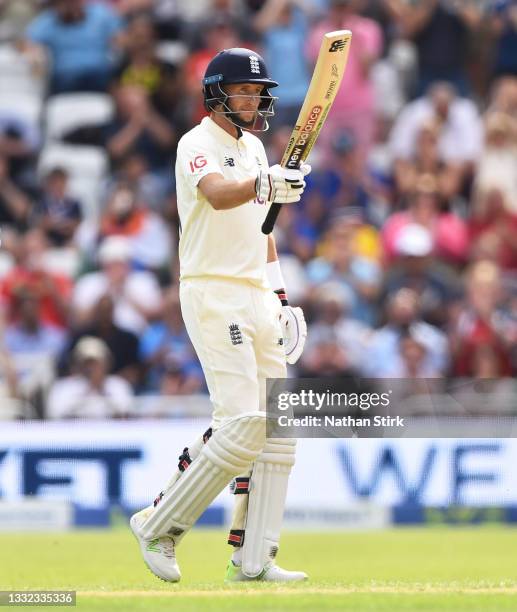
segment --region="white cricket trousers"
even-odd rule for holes
[[[182,280],[180,284],[180,299],[182,313],[186,328],[202,366],[214,409],[212,427],[217,430],[225,419],[237,416],[241,413],[258,410],[266,411],[266,378],[284,378],[286,374],[286,362],[281,329],[278,318],[282,304],[272,290],[258,287],[247,281],[214,277],[203,278]]]

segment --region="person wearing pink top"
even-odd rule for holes
[[[443,210],[437,183],[436,176],[425,174],[418,178],[415,190],[408,202],[409,206],[407,210],[396,212],[389,217],[382,228],[382,239],[386,262],[391,262],[398,255],[398,246],[401,236],[408,227],[419,227],[426,228],[432,239],[434,255],[444,262],[455,264],[464,262],[467,256],[469,245],[468,229],[465,221],[452,212]]]
[[[380,26],[374,20],[360,16],[356,10],[357,0],[330,0],[328,17],[316,25],[309,36],[307,50],[308,60],[316,61],[323,33],[347,28],[352,31],[353,37],[347,67],[341,86],[327,120],[326,129],[322,131],[319,144],[325,152],[330,147],[329,136],[345,129],[349,130],[353,133],[364,161],[373,141],[375,124],[374,90],[369,71],[382,52],[383,36]]]

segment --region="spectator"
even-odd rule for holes
[[[69,246],[82,218],[82,208],[80,202],[68,194],[68,173],[64,168],[56,167],[49,171],[44,179],[42,193],[36,209],[36,221],[39,227],[43,229],[49,242],[57,247]]]
[[[149,169],[156,177],[169,184],[175,137],[172,125],[153,108],[149,96],[143,88],[133,85],[118,84],[114,89],[114,96],[116,104],[116,115],[112,122],[106,126],[106,146],[114,165],[118,164],[130,153],[136,152],[144,157],[149,163]]]
[[[46,267],[46,258],[48,254],[48,245],[44,232],[40,229],[32,229],[20,240],[17,264],[3,279],[0,285],[0,298],[8,319],[13,322],[17,320],[19,314],[16,307],[17,296],[27,291],[38,299],[41,320],[46,324],[54,325],[61,328],[66,328],[68,324],[69,300],[72,289],[72,283],[70,278],[64,275],[51,272]]]
[[[316,341],[310,345],[310,350],[304,351],[303,360],[299,366],[299,376],[305,378],[342,378],[357,374],[352,368],[352,364],[345,350],[340,344],[340,342],[335,332],[329,328],[319,335]]]
[[[186,7],[185,3],[180,0],[108,0],[112,4],[120,15],[128,19],[143,14],[151,15],[154,23],[156,23],[160,38],[168,40],[177,40],[183,32],[185,26],[183,16]],[[198,2],[197,5],[202,4],[202,2]]]
[[[119,236],[111,236],[102,243],[98,253],[101,270],[87,274],[80,278],[75,287],[72,302],[73,315],[76,325],[80,326],[92,324],[96,306],[100,298],[107,294],[111,295],[114,305],[114,320],[119,327],[129,330],[138,335],[145,329],[150,321],[155,319],[161,312],[162,304],[161,292],[156,279],[152,273],[147,271],[132,271],[130,266],[131,248],[127,239]]]
[[[325,235],[325,240],[321,247],[322,255],[312,260],[307,267],[308,280],[314,285],[333,280],[343,285],[351,292],[352,301],[350,316],[368,325],[375,324],[375,311],[374,304],[377,298],[381,281],[381,271],[378,264],[357,253],[357,245],[358,225],[347,216],[343,216],[332,223]]]
[[[472,376],[474,372],[479,370],[478,357],[478,349],[488,349],[493,353],[496,365],[495,369],[502,376],[512,375],[511,350],[517,339],[517,325],[503,308],[505,296],[501,276],[501,272],[497,265],[488,261],[480,261],[475,263],[467,270],[465,302],[451,331],[454,362],[454,373],[459,376]]]
[[[506,192],[495,184],[482,190],[480,186],[474,196],[472,214],[468,224],[469,230],[470,260],[475,261],[486,259],[490,260],[505,270],[517,271],[517,243],[515,239],[517,228],[517,214],[509,210],[509,205],[506,198]]]
[[[448,309],[460,296],[459,280],[453,270],[437,261],[432,255],[433,247],[433,241],[431,233],[425,227],[415,224],[408,224],[400,230],[395,245],[396,259],[388,269],[384,279],[383,298],[387,298],[402,288],[412,288],[420,298],[422,316],[427,321],[440,327],[445,324],[448,316]]]
[[[50,358],[55,359],[63,348],[66,340],[66,334],[63,329],[43,321],[39,301],[36,295],[27,290],[24,290],[17,295],[14,305],[18,314],[17,322],[9,324],[6,328],[4,339],[5,347],[14,356],[20,355],[35,354]]]
[[[176,288],[170,288],[164,297],[163,320],[157,321],[151,324],[142,336],[140,342],[140,354],[147,367],[147,389],[151,391],[157,391],[165,386],[170,390],[173,384],[183,393],[190,389],[192,393],[197,391],[203,387],[203,378],[201,368],[192,347],[182,319],[178,292]]]
[[[308,180],[308,196],[313,190],[317,190],[325,203],[327,211],[334,210],[339,207],[359,207],[364,217],[369,220],[369,195],[367,189],[367,177],[359,155],[359,151],[353,133],[347,130],[333,134],[331,142],[332,157],[330,163],[315,171],[313,176]]]
[[[317,348],[325,338],[335,337],[339,343],[340,348],[344,350],[349,366],[355,370],[359,370],[365,358],[365,352],[371,329],[355,319],[350,318],[349,313],[353,298],[350,292],[342,285],[334,281],[330,281],[318,286],[315,290],[310,302],[311,310],[314,314],[314,319],[308,328],[308,335],[307,342],[302,359],[302,368],[306,358],[311,362],[313,349],[317,351]]]
[[[250,14],[249,7],[246,7],[246,0],[242,1],[238,0],[208,0],[206,9],[201,12],[199,18],[191,19],[190,28],[190,40],[191,48],[197,49],[204,46],[206,41],[205,32],[209,29],[211,24],[218,23],[224,23],[228,24],[240,40],[244,42],[243,46],[247,48],[255,48],[259,43],[257,35],[253,28],[252,17]],[[250,40],[254,44],[247,44]]]
[[[149,96],[153,96],[160,86],[163,75],[163,67],[156,53],[156,39],[153,21],[148,14],[136,14],[129,19],[127,26],[121,36],[121,44],[124,54],[121,64],[118,68],[116,76],[117,81],[122,84],[141,87]]]
[[[86,0],[55,0],[51,8],[46,9],[31,22],[27,30],[28,43],[40,45],[46,49],[51,58],[50,94],[83,91],[106,91],[113,71],[113,58],[117,37],[121,29],[121,20],[106,4],[98,2],[86,2]]]
[[[393,160],[409,160],[415,157],[417,146],[418,136],[424,126],[431,122],[439,127],[438,152],[441,160],[446,163],[460,164],[464,172],[471,171],[473,165],[479,157],[482,147],[482,123],[475,105],[471,99],[457,97],[454,88],[449,84],[441,82],[434,85],[428,90],[426,96],[413,101],[404,108],[398,117],[393,127],[390,139],[390,144]]]
[[[109,347],[111,355],[110,366],[110,374],[115,374],[123,378],[131,384],[134,388],[138,388],[141,378],[141,366],[138,348],[138,337],[133,333],[118,326],[114,320],[114,303],[111,295],[103,295],[94,307],[91,325],[77,331],[70,340],[60,359],[61,371],[68,372],[72,354],[78,343],[86,336],[99,338]]]
[[[28,190],[33,189],[35,180],[34,164],[37,152],[41,143],[40,128],[35,119],[29,117],[23,112],[16,108],[0,108],[0,153],[8,169],[10,178],[17,187]]]
[[[462,166],[452,162],[447,162],[441,156],[438,145],[440,137],[440,127],[436,120],[430,120],[421,125],[417,137],[415,154],[410,158],[399,158],[394,161],[394,174],[396,189],[397,204],[406,205],[408,200],[416,190],[419,179],[422,175],[433,175],[436,179],[438,192],[442,201],[447,203],[459,194],[462,186]]]
[[[126,184],[120,183],[115,185],[100,221],[99,236],[100,241],[110,236],[124,236],[128,240],[131,251],[132,260],[138,267],[157,270],[168,265],[171,254],[171,239],[165,222],[159,215],[149,209],[143,201],[137,199],[137,194]]]
[[[421,301],[416,291],[403,287],[391,295],[386,305],[387,321],[385,325],[373,333],[362,366],[363,375],[375,378],[395,378],[409,376],[428,376],[445,375],[448,367],[448,344],[445,334],[438,329],[422,320],[421,313]],[[411,358],[416,358],[415,369],[410,364]]]
[[[30,202],[26,195],[15,184],[9,177],[9,170],[7,158],[3,156],[0,151],[0,226],[8,225],[15,229],[22,230],[26,229],[30,210]]]
[[[517,118],[505,113],[496,111],[488,113],[485,119],[485,147],[478,164],[475,180],[483,191],[494,185],[502,192],[504,202],[510,212],[517,213],[517,174],[515,170],[517,166]]]
[[[262,36],[266,65],[271,66],[271,78],[280,84],[274,93],[279,98],[275,105],[275,116],[271,124],[276,128],[286,125],[290,127],[294,125],[305,96],[309,82],[309,74],[306,56],[299,51],[304,48],[308,33],[308,17],[306,13],[306,5],[290,0],[266,0],[259,11],[252,17],[252,24],[257,33]],[[290,58],[289,62],[281,60],[286,57]]]
[[[466,70],[466,51],[468,47],[468,36],[470,31],[475,31],[481,20],[481,13],[474,2],[462,0],[453,3],[441,0],[419,0],[410,3],[403,0],[387,0],[386,4],[390,7],[405,36],[412,39],[416,46],[418,62],[418,81],[416,91],[417,95],[422,95],[433,82],[446,81],[454,85],[462,95],[467,95],[469,91]]]
[[[133,405],[133,395],[130,385],[121,377],[114,375],[109,375],[109,365],[110,355],[108,347],[102,340],[92,337],[84,337],[77,345],[73,354],[76,369],[76,373],[71,376],[57,380],[53,385],[49,393],[47,405],[47,417],[53,419],[76,418],[100,418],[127,417]]]
[[[118,183],[126,184],[135,194],[136,198],[140,201],[146,202],[154,211],[161,212],[165,205],[164,203],[170,190],[170,185],[167,190],[162,181],[150,172],[147,159],[142,155],[135,152],[131,152],[119,162],[117,171],[111,181],[108,189],[110,190]]]
[[[358,145],[361,159],[364,164],[374,140],[375,122],[375,103],[373,83],[371,77],[371,68],[382,52],[382,31],[375,21],[361,16],[358,11],[359,0],[330,0],[328,17],[316,25],[309,36],[307,50],[309,59],[314,62],[318,54],[323,34],[330,31],[348,29],[353,32],[353,42],[351,46],[346,71],[340,88],[328,117],[322,140],[323,145],[328,152],[328,135],[347,129],[352,132]]]
[[[512,75],[517,76],[517,3],[513,0],[498,0],[494,3],[491,19],[492,32],[496,35],[496,43],[495,54],[493,69],[493,76]]]
[[[413,328],[409,328],[402,335],[399,342],[400,363],[401,367],[398,372],[393,368],[392,373],[389,375],[394,378],[402,378],[415,379],[440,377],[440,373],[430,368],[427,362],[427,354],[429,349],[426,343],[426,338],[420,337]]]
[[[500,77],[495,83],[491,91],[490,97],[488,101],[488,112],[500,112],[516,120],[517,120],[517,77]]]
[[[425,174],[419,177],[415,186],[415,190],[409,202],[408,210],[396,213],[389,217],[382,229],[384,251],[388,261],[392,261],[396,255],[397,245],[401,231],[409,226],[416,224],[425,228],[429,231],[433,245],[433,251],[435,256],[451,263],[460,263],[465,260],[468,248],[468,233],[466,223],[454,213],[442,211],[439,190],[437,179],[432,175]]]
[[[201,371],[193,372],[187,367],[183,366],[176,361],[172,355],[168,355],[164,361],[164,368],[160,383],[159,391],[160,395],[170,396],[181,395],[191,395],[199,392],[204,389],[204,383]]]
[[[209,62],[216,53],[224,49],[243,46],[237,31],[228,19],[219,17],[213,19],[206,23],[203,33],[202,47],[189,55],[183,67],[182,75],[183,85],[183,94],[188,111],[188,122],[193,125],[201,120],[206,115],[202,92],[200,85]]]

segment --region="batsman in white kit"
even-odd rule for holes
[[[302,352],[307,329],[301,309],[289,306],[273,236],[263,234],[260,229],[272,201],[285,204],[298,202],[305,186],[304,176],[311,170],[305,163],[297,170],[268,165],[263,144],[252,132],[267,130],[275,99],[268,90],[278,84],[269,77],[263,58],[250,49],[236,48],[220,52],[211,60],[203,80],[204,102],[209,115],[180,139],[177,152],[176,183],[181,232],[179,245],[181,306],[185,325],[203,368],[213,406],[212,427],[182,451],[177,471],[152,505],[133,515],[129,524],[140,545],[144,560],[156,577],[175,583],[181,576],[175,549],[209,504],[228,484],[235,497],[235,508],[228,542],[235,548],[226,573],[226,581],[299,581],[308,578],[304,572],[284,570],[275,564],[290,472],[295,460],[295,439],[266,439],[266,379],[286,377],[286,362],[294,363]]]

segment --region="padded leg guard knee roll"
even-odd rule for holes
[[[249,577],[255,577],[259,575],[268,561],[274,559],[278,550],[279,540],[287,490],[288,480],[291,469],[295,462],[296,439],[268,439],[262,452],[254,463],[249,485],[248,504],[242,552],[242,572]]]
[[[180,536],[193,525],[202,513],[232,478],[246,470],[262,451],[265,441],[265,412],[251,412],[232,418],[214,433],[182,475],[165,493],[154,511],[141,526],[141,535],[148,539],[159,537],[163,535]]]

